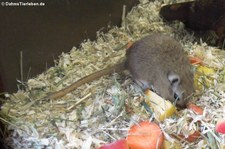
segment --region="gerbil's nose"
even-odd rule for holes
[[[177,94],[178,93],[174,93],[174,98],[177,102],[178,101],[183,99],[183,93]]]
[[[184,109],[188,106],[187,105],[186,103],[181,103],[183,102],[179,103],[179,102],[175,104],[177,105],[176,106],[180,109]]]
[[[177,94],[175,92],[174,94],[174,99],[179,100],[179,98]]]
[[[174,98],[176,102],[176,106],[181,109],[187,108],[186,107],[186,103],[184,99],[183,101],[183,93],[179,94],[179,95],[175,93],[174,94]]]

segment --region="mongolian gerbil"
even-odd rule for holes
[[[133,79],[144,89],[154,87],[154,90],[160,95],[166,99],[176,103],[177,107],[183,108],[185,107],[190,95],[193,93],[193,74],[187,56],[183,50],[180,44],[174,39],[168,36],[161,34],[153,33],[137,41],[128,49],[125,62],[116,65],[102,70],[89,75],[81,79],[67,87],[63,89],[48,96],[48,98],[55,99],[61,97],[74,90],[85,83],[87,83],[99,78],[104,75],[107,75],[114,72],[118,72],[122,71],[126,69],[130,72]]]

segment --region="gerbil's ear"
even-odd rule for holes
[[[169,72],[167,76],[169,81],[170,81],[171,86],[175,86],[179,84],[180,82],[180,78],[178,74],[177,76],[177,74],[173,72]]]

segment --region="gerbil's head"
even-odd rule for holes
[[[188,76],[184,76],[178,75],[178,74],[171,71],[168,72],[168,73],[160,77],[163,77],[155,83],[156,91],[163,97],[167,100],[169,100],[173,103],[178,107],[181,108],[185,108],[187,103],[189,100],[194,90],[193,87],[193,75],[189,70],[188,73],[183,73],[187,75]]]
[[[194,90],[193,85],[193,74],[190,72],[185,74],[190,76],[181,76],[171,71],[167,74],[167,78],[169,82],[169,86],[168,91],[170,96],[168,100],[169,100],[175,103],[177,107],[181,108],[185,108],[187,103],[189,100]]]

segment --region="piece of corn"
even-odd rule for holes
[[[196,68],[196,72],[194,78],[194,83],[195,89],[200,90],[204,89],[203,88],[203,87],[207,87],[208,88],[212,86],[213,84],[214,77],[212,76],[215,74],[215,70],[211,68],[204,66],[199,66]]]
[[[160,121],[162,121],[166,118],[171,117],[169,116],[173,115],[176,110],[176,107],[169,101],[164,99],[155,93],[149,90],[146,90],[145,95],[146,93],[147,99],[146,97],[146,102],[153,110],[155,114],[155,118]]]

